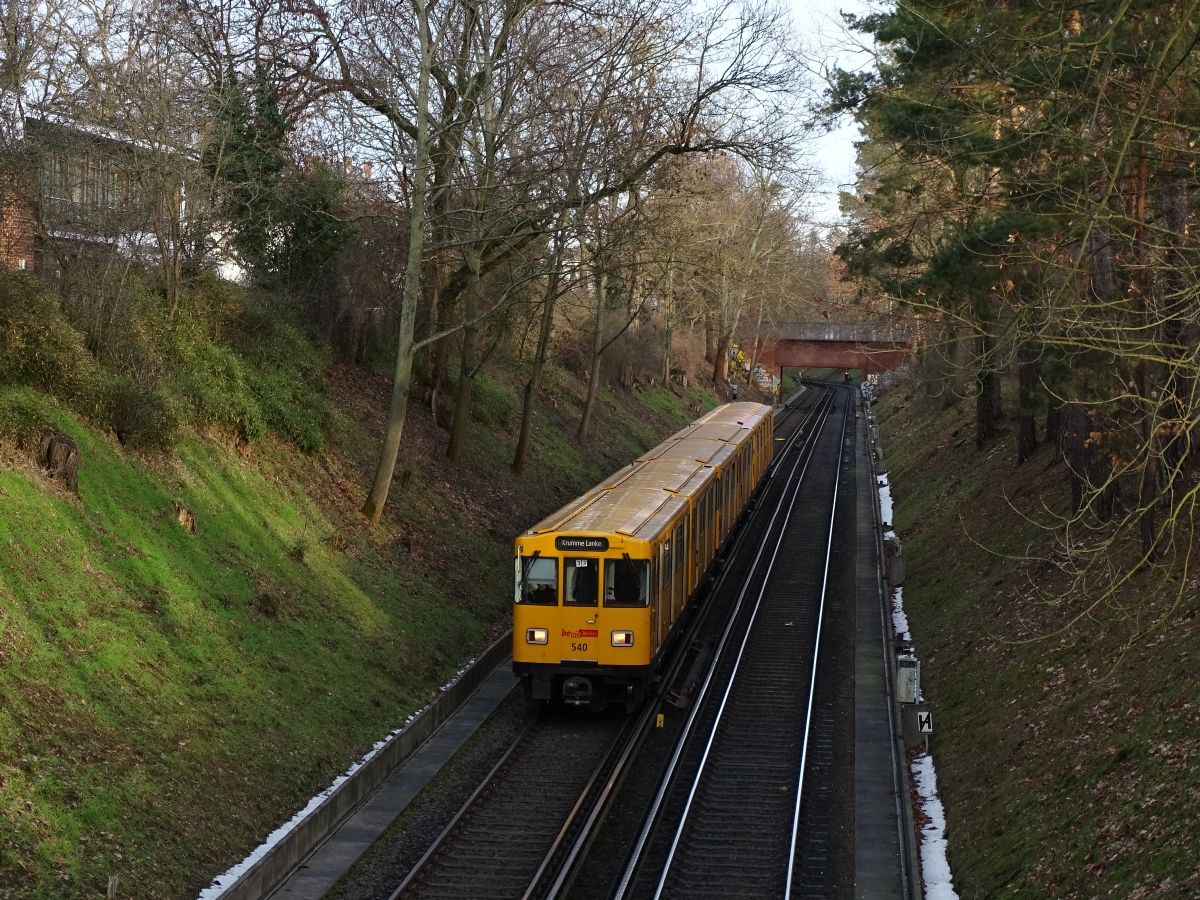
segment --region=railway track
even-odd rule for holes
[[[700,898],[828,896],[832,816],[806,808],[805,773],[811,755],[827,767],[833,762],[830,740],[812,738],[821,630],[832,549],[840,465],[816,466],[793,483],[785,514],[769,533],[761,565],[744,580],[738,608],[713,655],[712,663],[613,896],[620,898]],[[850,408],[845,400],[836,427],[825,429],[811,450],[823,459],[841,460]]]
[[[580,715],[572,710],[545,709],[530,725],[390,898],[476,898],[494,900],[562,897],[585,861],[599,825],[610,811],[618,791],[647,734],[651,733],[669,685],[678,684],[685,661],[694,657],[700,628],[710,619],[724,618],[713,608],[711,591],[676,642],[657,696],[649,698],[639,714]],[[738,532],[725,557],[734,557],[743,542],[755,547],[764,529],[765,507],[774,504],[770,519],[777,520],[802,456],[811,456],[818,430],[814,424],[826,414],[830,398],[823,395],[790,408],[776,463],[766,476],[757,504],[763,515],[753,517]],[[747,565],[735,559],[724,574],[736,574]],[[620,868],[611,862],[607,866],[615,874]]]
[[[531,896],[553,854],[570,829],[589,790],[601,776],[617,742],[626,737],[634,717],[616,713],[591,716],[572,715],[570,710],[543,711],[528,727],[407,878],[392,894],[392,900],[424,900],[428,898],[499,898]]]

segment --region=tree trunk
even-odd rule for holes
[[[1188,290],[1188,274],[1182,252],[1186,242],[1191,211],[1186,168],[1177,152],[1185,147],[1186,137],[1176,130],[1169,139],[1176,150],[1162,175],[1161,201],[1162,221],[1165,231],[1164,267],[1161,322],[1162,346],[1169,360],[1163,386],[1162,419],[1166,437],[1162,450],[1162,461],[1169,489],[1174,492],[1180,488],[1180,476],[1184,462],[1191,453],[1191,434],[1183,411],[1192,404],[1180,399],[1194,396],[1196,385],[1195,366],[1186,364],[1186,347],[1195,345],[1187,333],[1189,307],[1194,298]]]
[[[596,309],[594,333],[587,395],[583,412],[577,434],[577,441],[585,442],[589,434],[599,389],[601,360],[603,345],[603,325],[604,311],[607,300],[607,273],[601,269],[595,276]]]
[[[1027,349],[1022,354],[1023,358],[1018,367],[1017,455],[1017,465],[1021,465],[1033,454],[1037,445],[1035,421],[1040,363]]]
[[[1139,493],[1139,530],[1143,556],[1150,562],[1155,561],[1157,532],[1155,507],[1158,499],[1159,457],[1155,433],[1156,418],[1151,381],[1149,360],[1141,359],[1137,366],[1137,379],[1138,391],[1144,407],[1141,425],[1141,433],[1145,457]]]
[[[1076,516],[1082,510],[1087,490],[1090,488],[1092,475],[1091,468],[1092,451],[1089,439],[1091,429],[1089,417],[1081,404],[1071,403],[1064,408],[1062,416],[1062,434],[1061,443],[1063,455],[1069,472],[1072,498],[1072,511]]]
[[[711,363],[715,362],[717,353],[717,338],[716,327],[711,314],[707,312],[704,317],[705,341],[705,360]]]
[[[1158,499],[1158,480],[1160,463],[1156,438],[1158,395],[1153,386],[1149,360],[1143,356],[1136,364],[1136,384],[1142,408],[1141,434],[1145,459],[1139,493],[1139,530],[1143,557],[1150,562],[1155,561],[1157,532],[1155,507]],[[1142,327],[1149,328],[1152,324],[1147,306],[1150,284],[1145,245],[1146,199],[1149,176],[1144,150],[1139,146],[1139,158],[1135,173],[1135,188],[1132,199],[1132,217],[1136,225],[1134,232],[1135,258],[1139,266],[1137,278],[1138,289],[1135,293],[1135,300]]]
[[[51,477],[60,480],[70,492],[78,496],[78,473],[80,456],[77,444],[69,435],[52,426],[45,426],[40,441],[37,457],[39,464],[49,471]]]
[[[758,308],[754,342],[752,354],[749,363],[749,369],[750,381],[756,388],[760,387],[754,379],[755,370],[757,366],[762,345],[762,340],[761,333],[765,304],[759,303]],[[781,397],[782,395],[782,381],[780,385]]]
[[[732,341],[732,331],[720,327],[717,338],[713,372],[713,383],[719,385],[729,382],[729,351]]]
[[[995,436],[995,426],[1001,415],[1001,388],[1000,379],[993,367],[990,338],[981,335],[978,339],[979,347],[979,354],[977,376],[976,416],[977,424],[976,440],[977,446],[982,447]]]
[[[512,464],[513,471],[519,475],[523,472],[530,442],[536,395],[547,354],[551,335],[560,273],[557,257],[548,279],[537,346],[532,371],[524,392],[521,427]]]
[[[663,384],[669,386],[671,378],[671,365],[673,349],[674,321],[674,294],[673,290],[674,276],[674,269],[669,266],[667,276],[667,291],[664,303],[664,315],[663,348],[664,352],[663,373]]]
[[[1057,463],[1063,459],[1063,408],[1056,399],[1050,398],[1045,417],[1045,441],[1052,442],[1051,463]]]
[[[417,121],[413,191],[406,265],[394,382],[385,436],[375,476],[362,511],[374,525],[380,522],[389,491],[402,436],[411,379],[416,315],[419,299],[425,223],[425,202],[429,162],[429,125],[428,104],[430,71],[433,64],[427,5],[420,0],[416,1],[421,56],[419,68],[416,117]]]
[[[463,329],[463,341],[458,388],[456,397],[453,422],[447,454],[452,464],[459,465],[462,461],[467,437],[473,384],[478,368],[477,352],[478,338],[478,326],[468,322]],[[468,308],[467,316],[472,315]]]

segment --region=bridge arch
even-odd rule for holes
[[[769,372],[779,374],[783,367],[859,369],[864,377],[884,371],[893,371],[911,360],[909,333],[889,323],[776,323],[759,340],[757,360]]]

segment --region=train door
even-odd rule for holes
[[[651,596],[650,604],[649,639],[651,643],[650,655],[652,659],[658,650],[657,630],[662,594],[660,557],[661,547],[652,553],[650,586]]]
[[[700,499],[695,497],[692,504],[690,548],[689,587],[688,596],[693,591],[698,583],[697,567],[700,559],[700,524],[702,519]]]
[[[601,647],[599,617],[600,580],[601,560],[596,557],[568,557],[563,558],[563,605],[560,619],[562,630],[561,659],[569,661],[573,660],[594,661],[598,660]]]
[[[715,550],[720,544],[720,536],[722,532],[722,527],[723,509],[720,499],[723,489],[723,479],[719,476],[712,490],[714,507],[713,515],[711,519],[713,527],[713,547],[715,556]]]
[[[705,491],[704,502],[704,519],[702,525],[704,556],[701,564],[703,569],[707,569],[707,565],[712,559],[715,552],[715,545],[714,541],[716,531],[715,514],[714,491],[711,486]]]
[[[738,450],[738,469],[737,492],[733,499],[733,509],[739,510],[742,509],[742,493],[745,489],[746,467],[745,454],[742,450]]]
[[[675,564],[673,600],[672,605],[672,623],[677,621],[682,610],[687,596],[686,571],[687,549],[687,530],[684,523],[680,523],[674,530],[674,538],[676,559]]]
[[[733,468],[729,467],[722,479],[724,487],[723,496],[722,526],[721,531],[722,540],[727,538],[732,529],[733,521],[733,493],[735,481]]]
[[[660,613],[655,631],[656,637],[656,647],[661,645],[666,627],[670,625],[671,615],[671,601],[675,579],[674,574],[674,558],[676,550],[673,539],[668,531],[668,539],[663,543],[661,556],[663,577],[662,582],[662,590],[660,594]]]

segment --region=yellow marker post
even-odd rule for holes
[[[656,724],[658,728],[663,728],[665,720],[665,715],[661,712],[657,714],[657,722]]]

